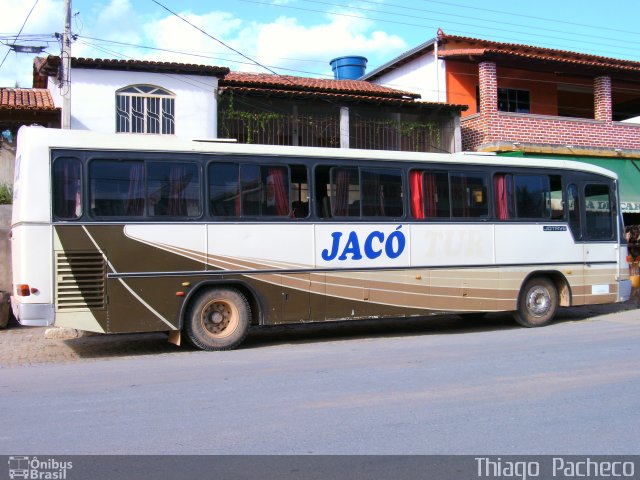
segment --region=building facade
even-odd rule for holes
[[[461,114],[462,149],[523,156],[557,156],[595,163],[625,174],[621,180],[625,196],[623,203],[630,222],[639,223],[640,203],[640,62],[636,62],[524,45],[510,44],[445,34],[440,30],[434,39],[400,56],[366,75],[362,79],[395,88],[430,92],[445,101],[468,105],[468,109]]]

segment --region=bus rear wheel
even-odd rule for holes
[[[526,282],[519,294],[517,310],[514,313],[515,320],[521,325],[528,327],[539,327],[547,325],[553,320],[558,306],[558,293],[556,288],[552,281],[545,277],[534,277]]]
[[[202,293],[192,301],[186,315],[184,329],[187,339],[197,348],[208,351],[227,350],[235,348],[242,342],[248,333],[251,315],[250,305],[244,295],[232,288],[211,288]]]

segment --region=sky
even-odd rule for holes
[[[450,34],[580,52],[610,57],[640,61],[640,2],[636,0],[610,0],[605,3],[593,0],[408,0],[78,0],[72,0],[72,32],[75,37],[72,47],[72,57],[169,61],[229,67],[233,71],[265,72],[322,78],[333,78],[329,60],[344,55],[360,55],[368,58],[368,72],[406,51],[435,37],[438,28]],[[0,87],[31,87],[34,54],[16,53],[7,46],[13,44],[46,47],[42,55],[60,55],[60,44],[55,35],[64,31],[64,0],[0,0]]]

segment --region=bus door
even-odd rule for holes
[[[617,294],[617,283],[619,248],[617,237],[617,226],[615,192],[612,184],[601,182],[585,182],[583,186],[584,209],[582,218],[584,219],[582,232],[584,243],[584,258],[585,264],[584,271],[585,303],[602,303],[606,301],[615,301]]]

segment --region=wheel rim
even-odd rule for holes
[[[540,286],[537,286],[529,290],[526,299],[526,307],[532,316],[540,317],[546,315],[549,311],[551,304],[551,297],[548,290]]]
[[[234,304],[222,299],[215,299],[207,303],[207,304],[202,310],[200,317],[201,324],[209,335],[215,338],[223,338],[232,334],[236,329],[239,323],[239,314],[237,309]]]

